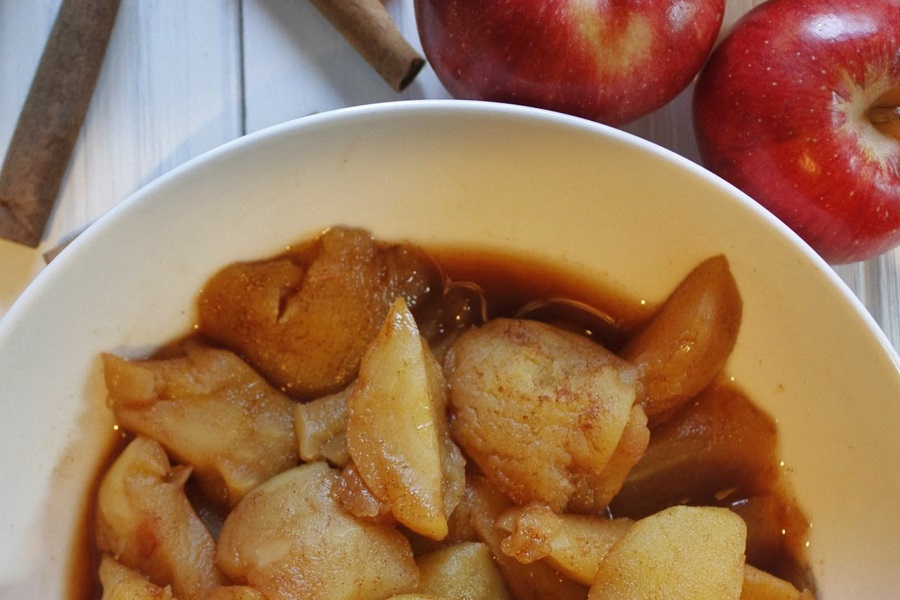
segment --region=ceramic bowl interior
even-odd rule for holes
[[[84,233],[40,275],[0,323],[0,474],[0,597],[61,597],[69,584],[72,548],[84,533],[85,501],[113,429],[105,407],[97,353],[110,350],[137,357],[192,326],[194,294],[212,273],[230,261],[264,257],[329,226],[343,224],[369,228],[381,238],[516,251],[552,261],[637,299],[658,303],[697,262],[717,252],[727,255],[746,306],[741,333],[727,369],[741,387],[778,420],[784,465],[813,526],[810,550],[823,598],[894,598],[900,586],[900,511],[896,509],[900,491],[900,362],[877,327],[834,273],[788,230],[739,192],[690,162],[618,130],[553,113],[496,104],[449,101],[417,101],[368,106],[311,116],[242,138],[185,165],[138,192]]]

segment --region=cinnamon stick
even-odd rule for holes
[[[415,78],[425,64],[425,60],[408,42],[403,36],[380,0],[310,0],[313,4],[370,65],[374,68],[393,89],[398,92],[403,91]]]
[[[56,199],[87,110],[105,54],[120,0],[63,0],[15,129],[0,175],[0,237],[33,247],[39,245]]]

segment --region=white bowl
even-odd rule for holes
[[[109,443],[112,422],[105,408],[97,354],[109,350],[139,355],[187,330],[193,321],[192,303],[197,290],[213,272],[230,261],[266,256],[329,225],[346,224],[370,228],[378,237],[523,250],[585,272],[635,298],[660,301],[692,266],[713,253],[726,253],[744,299],[745,315],[737,346],[727,368],[739,385],[779,421],[782,458],[813,525],[810,550],[822,598],[896,598],[900,585],[900,510],[896,509],[900,492],[900,361],[872,320],[834,273],[786,228],[742,194],[687,160],[622,132],[568,116],[519,107],[452,101],[426,101],[368,106],[311,116],[242,138],[187,164],[135,194],[81,236],[41,274],[0,323],[0,483],[0,597],[59,598],[68,587],[70,550],[83,522],[88,486]]]

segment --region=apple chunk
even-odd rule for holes
[[[652,426],[666,418],[706,387],[723,368],[735,344],[741,323],[743,306],[742,299],[726,258],[720,254],[705,260],[688,273],[644,327],[628,340],[619,355],[639,366],[644,391],[639,399]]]
[[[103,590],[103,598],[107,600],[173,600],[171,586],[157,586],[146,577],[140,573],[122,565],[109,555],[104,555],[101,559],[98,571],[98,578]],[[209,598],[208,594],[205,598]]]
[[[588,592],[587,587],[567,577],[543,560],[526,564],[504,553],[502,547],[507,532],[497,526],[497,519],[506,511],[514,507],[513,503],[484,476],[474,475],[469,478],[466,493],[460,506],[467,514],[476,537],[489,547],[498,568],[511,594],[518,600],[538,600],[548,598],[559,600],[585,600]]]
[[[308,402],[296,404],[294,410],[294,425],[301,459],[308,462],[324,459],[337,466],[344,466],[350,458],[346,448],[347,397],[352,388],[348,387],[341,391]]]
[[[566,514],[556,514],[547,507],[539,504],[531,504],[524,507],[516,507],[506,510],[496,521],[497,528],[510,534],[500,544],[503,552],[525,564],[542,559],[566,576],[579,583],[589,586],[595,580],[598,565],[610,547],[624,535],[633,524],[632,520],[625,518],[612,519],[590,515]]]
[[[619,493],[611,504],[612,514],[639,519],[675,503],[687,503],[696,505],[711,504],[726,498],[746,498],[765,492],[776,478],[777,427],[773,419],[757,407],[739,390],[732,386],[716,383],[708,388],[693,402],[668,421],[654,429],[647,450],[628,475]]]
[[[450,387],[451,427],[458,444],[496,487],[519,505],[538,501],[557,511],[594,512],[604,509],[625,475],[619,467],[607,470],[631,421],[636,392],[637,369],[611,352],[583,336],[535,321],[499,318],[461,334],[445,357],[444,367]],[[620,457],[630,462],[634,453],[625,444]]]
[[[170,586],[175,596],[185,600],[199,600],[211,588],[224,583],[224,578],[214,562],[215,542],[185,495],[184,486],[192,470],[184,466],[172,466],[162,446],[154,440],[138,437],[128,444],[102,479],[97,493],[96,514],[96,537],[98,550],[115,558],[121,566],[140,572],[159,587]]]
[[[675,506],[637,521],[622,538],[611,547],[599,565],[595,581],[590,590],[589,600],[611,600],[641,598],[660,598],[736,600],[740,598],[744,575],[744,553],[746,529],[742,519],[725,508]]]
[[[386,320],[362,360],[358,378],[347,399],[347,424],[346,437],[349,452],[359,474],[374,496],[387,505],[398,522],[431,539],[442,539],[448,532],[447,515],[452,507],[445,506],[445,466],[450,463],[458,473],[447,478],[447,482],[464,481],[462,455],[456,459],[448,457],[459,454],[448,438],[446,420],[446,387],[440,368],[418,331],[416,323],[404,299],[398,298],[393,304]]]
[[[815,600],[810,590],[798,590],[789,582],[750,565],[744,565],[744,580],[740,600]]]
[[[416,560],[420,573],[419,588],[421,592],[443,598],[464,598],[468,600],[511,600],[512,598],[495,563],[488,546],[481,542],[461,542],[418,556]]]
[[[298,457],[297,444],[293,423],[294,402],[267,382],[237,355],[229,351],[191,342],[183,346],[183,353],[170,358],[127,361],[111,354],[102,354],[107,391],[107,405],[112,409],[119,424],[132,433],[159,441],[174,460],[191,466],[193,475],[209,498],[232,508],[252,488],[278,473],[296,465]]]
[[[396,528],[362,522],[343,511],[333,497],[340,475],[338,471],[319,461],[290,469],[268,480],[250,492],[225,519],[216,547],[216,562],[233,582],[246,582],[272,600],[300,598],[377,600],[413,590],[417,582],[417,570],[408,541]]]
[[[314,239],[293,246],[285,253],[268,260],[232,263],[213,276],[198,295],[198,330],[207,337],[243,356],[254,368],[292,396],[306,401],[346,387],[356,374],[362,356],[378,330],[395,296],[402,296],[414,304],[424,303],[441,289],[440,278],[432,260],[419,248],[408,244],[379,243],[367,230],[333,226]]]

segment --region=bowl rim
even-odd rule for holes
[[[303,116],[254,131],[224,143],[182,163],[132,192],[71,240],[53,260],[41,270],[0,318],[0,338],[9,324],[17,320],[19,312],[24,310],[33,295],[40,294],[46,279],[51,278],[71,260],[77,260],[80,246],[91,244],[94,237],[115,224],[121,214],[130,211],[132,205],[143,202],[145,197],[152,196],[157,188],[165,186],[203,165],[217,162],[222,156],[242,152],[247,148],[309,127],[328,126],[335,122],[362,117],[378,117],[395,113],[418,112],[449,112],[461,115],[477,113],[526,119],[535,119],[570,127],[586,128],[621,142],[657,155],[689,171],[695,176],[726,190],[735,200],[790,240],[807,261],[837,289],[877,339],[899,371],[900,355],[883,330],[859,298],[833,268],[794,231],[744,192],[699,164],[669,149],[624,130],[580,117],[545,109],[500,102],[453,99],[412,99],[344,107]]]

